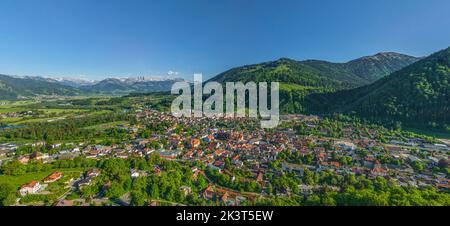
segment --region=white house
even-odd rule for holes
[[[28,194],[34,194],[38,192],[41,188],[41,184],[37,181],[30,181],[32,182],[22,185],[19,191],[22,196],[24,196]]]

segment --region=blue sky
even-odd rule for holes
[[[85,77],[96,79],[113,76],[118,77],[150,75],[166,75],[168,71],[177,71],[181,77],[188,77],[195,73],[203,73],[205,77],[210,77],[232,67],[287,57],[299,60],[308,59],[319,59],[341,62],[382,51],[395,51],[420,57],[450,46],[450,0],[374,0],[370,1],[356,0],[273,1],[265,0],[141,0],[0,0],[0,74]]]

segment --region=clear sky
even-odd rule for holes
[[[141,0],[0,0],[0,73],[16,75],[69,76],[83,76],[96,79],[112,76],[119,77],[142,75],[165,75],[170,71],[179,72],[178,76],[190,77],[194,73],[203,73],[205,77],[210,77],[232,67],[287,57],[299,60],[308,59],[319,59],[342,62],[365,55],[369,55],[382,51],[394,51],[417,56],[425,55],[450,46],[450,1],[446,0],[327,0],[302,1],[274,0]]]

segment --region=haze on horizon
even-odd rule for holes
[[[354,0],[331,1],[261,0],[220,0],[216,1],[200,0],[187,1],[177,0],[160,1],[133,0],[129,1],[113,0],[40,0],[2,0],[0,4],[0,74],[19,75],[37,75],[51,77],[68,76],[98,80],[108,77],[153,76],[172,76],[189,78],[195,73],[203,73],[205,79],[236,66],[261,62],[286,57],[298,60],[315,59],[342,62],[380,52],[391,51],[416,56],[424,56],[447,47],[450,30],[449,0],[435,0],[362,1]]]

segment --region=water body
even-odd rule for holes
[[[8,129],[12,129],[23,128],[26,126],[24,125],[8,125],[4,126],[0,126],[0,130]]]

